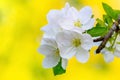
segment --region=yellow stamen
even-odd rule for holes
[[[72,44],[76,47],[77,47],[81,45],[81,43],[80,39],[73,39]]]
[[[74,21],[74,26],[77,27],[81,27],[81,24],[79,20],[75,22]]]

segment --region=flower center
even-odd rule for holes
[[[81,24],[79,20],[75,22],[74,21],[74,26],[77,27],[81,27]]]
[[[59,55],[59,49],[57,48],[55,53],[58,55]]]
[[[81,43],[80,39],[73,39],[72,44],[76,47],[77,47],[81,45]]]

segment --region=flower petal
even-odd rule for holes
[[[108,52],[103,53],[104,57],[104,59],[106,62],[110,62],[114,60],[114,55],[111,53],[107,51]]]
[[[63,14],[67,13],[67,12],[69,9],[70,8],[70,4],[68,3],[66,3],[64,8],[62,10]]]
[[[74,28],[74,24],[73,20],[69,19],[71,18],[66,19],[68,18],[61,20],[59,23],[62,28],[66,30],[70,30]]]
[[[48,23],[54,23],[52,24],[58,23],[58,20],[62,18],[62,14],[60,10],[52,10],[48,13],[47,17]]]
[[[56,39],[50,38],[43,38],[41,44],[44,45],[49,45],[54,47],[57,48],[57,44],[55,40]]]
[[[120,50],[120,44],[116,44],[116,48],[119,52]]]
[[[83,37],[81,46],[83,46],[81,47],[87,50],[90,50],[90,47],[91,49],[94,44],[93,43],[92,37],[88,34],[84,34],[82,35]]]
[[[59,23],[63,29],[70,30],[74,28],[74,21],[75,21],[79,18],[77,16],[78,12],[74,7],[70,7],[68,10],[67,9],[65,13],[64,11],[64,18],[59,21]]]
[[[80,21],[82,24],[86,24],[91,18],[92,14],[92,9],[91,8],[87,6],[87,7],[82,8],[79,13],[79,17]]]
[[[88,61],[90,54],[89,56],[89,52],[82,48],[79,48],[77,51],[76,58],[79,62],[84,63],[86,63]]]
[[[60,56],[56,55],[49,55],[48,57],[47,55],[43,62],[43,67],[46,68],[51,68],[56,66],[60,60]]]
[[[68,64],[68,60],[63,58],[62,59],[62,68],[66,70],[67,64]]]
[[[68,12],[69,13],[69,17],[73,19],[71,20],[75,20],[78,19],[78,15],[79,13],[76,8],[72,7],[71,7]]]
[[[38,50],[41,54],[46,55],[51,55],[55,54],[56,48],[53,47],[49,45],[41,45],[39,49]]]
[[[44,37],[49,38],[55,38],[55,37],[57,33],[62,31],[62,28],[57,24],[49,24],[45,26],[41,29],[45,32]]]
[[[92,29],[90,28],[94,27],[95,19],[91,19],[85,24],[83,24],[82,29],[85,30]]]
[[[116,57],[120,57],[120,51],[116,50],[115,50],[114,54]]]
[[[67,47],[69,48],[62,47],[64,48],[60,48],[60,55],[62,58],[69,59],[73,57],[76,53],[76,48],[72,47]]]
[[[56,40],[59,46],[71,46],[72,45],[72,41],[74,37],[74,36],[71,35],[74,34],[70,31],[66,31],[68,30],[60,32],[56,35]]]

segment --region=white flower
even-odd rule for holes
[[[62,31],[62,28],[57,24],[49,24],[45,26],[41,29],[45,32],[43,37],[48,38],[55,38],[56,34]]]
[[[43,66],[46,68],[51,68],[56,66],[60,60],[61,57],[60,56],[58,47],[56,41],[53,39],[43,38],[42,43],[39,49],[39,52],[44,55],[46,56],[43,62]],[[67,65],[67,59],[62,58],[62,65],[63,69],[65,69]]]
[[[88,61],[89,56],[89,52],[87,51],[93,46],[91,45],[93,41],[90,35],[86,34],[81,34],[77,32],[71,31],[66,31],[68,30],[61,32],[57,34],[56,39],[57,42],[60,50],[60,53],[61,57],[68,59],[69,59],[75,55],[78,61],[84,63]]]
[[[72,30],[77,29],[78,31],[78,28],[81,32],[81,29],[84,31],[92,28],[94,25],[95,20],[91,17],[93,16],[92,13],[92,9],[91,8],[87,6],[87,7],[82,8],[80,11],[77,10],[73,7],[68,7],[66,11],[66,13],[64,13],[64,17],[63,20],[62,20],[59,22],[62,28],[69,30]]]
[[[62,19],[63,21],[63,19],[65,16],[66,11],[67,11],[70,6],[67,2],[65,7],[66,8],[64,8],[61,10],[52,10],[47,14],[47,18],[48,24],[41,29],[45,32],[44,37],[51,38],[55,38],[55,36],[57,33],[62,31],[63,30],[59,23]]]
[[[105,61],[107,62],[111,62],[115,59],[114,58],[113,52],[110,51],[104,48],[101,52],[103,55]]]
[[[94,23],[95,20],[92,18],[92,11],[90,7],[87,7],[89,6],[83,8],[79,11],[77,11],[74,7],[70,7],[69,3],[66,3],[65,7],[63,9],[59,10],[51,10],[48,14],[47,16],[48,24],[41,29],[45,32],[44,37],[55,38],[55,35],[59,32],[63,31],[64,30],[71,30],[75,31],[74,30],[82,33],[83,32],[86,30],[87,30],[93,27]]]

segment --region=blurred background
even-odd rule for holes
[[[0,80],[119,80],[120,76],[120,59],[116,58],[113,62],[109,63],[105,63],[103,59],[102,55],[94,55],[93,53],[95,49],[95,48],[92,49],[90,53],[91,53],[91,57],[87,63],[86,64],[82,64],[78,62],[75,58],[72,58],[69,62],[66,73],[62,75],[58,76],[54,76],[52,70],[53,69],[44,69],[42,66],[42,61],[44,57],[44,56],[38,53],[37,50],[40,45],[40,43],[43,33],[40,29],[43,25],[47,24],[46,14],[52,9],[59,9],[63,8],[66,2],[70,2],[71,6],[77,7],[77,9],[79,9],[84,6],[90,6],[92,7],[95,18],[101,18],[104,13],[101,2],[105,2],[110,5],[115,9],[120,9],[120,1],[118,0],[0,0]]]

